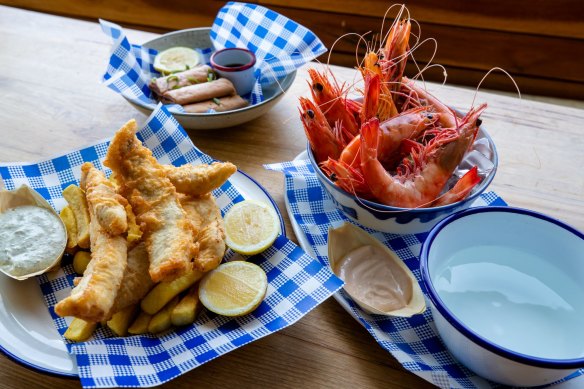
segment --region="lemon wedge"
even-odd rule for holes
[[[211,311],[217,314],[227,316],[241,316],[249,313],[256,309],[264,299],[267,289],[268,282],[265,272],[258,266],[252,263],[243,261],[235,261],[222,264],[215,269],[206,274],[199,284],[199,299],[204,306]]]
[[[187,70],[197,66],[200,62],[200,56],[195,50],[185,47],[173,47],[160,52],[155,56],[154,63],[154,68],[161,73],[166,74]]]
[[[225,215],[224,220],[226,240],[226,244],[234,251],[244,255],[255,255],[265,250],[272,245],[280,232],[279,219],[272,206],[266,203],[254,200],[245,200],[234,205]]]

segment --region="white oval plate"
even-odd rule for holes
[[[78,377],[76,361],[68,352],[64,342],[55,327],[45,302],[36,278],[32,278],[24,281],[17,281],[0,273],[0,348],[7,356],[29,368],[45,373],[68,377]],[[275,202],[264,188],[252,178],[241,171],[238,171],[228,179],[234,185],[244,198],[263,201],[272,205],[279,217],[281,230],[285,234],[285,228],[282,216]]]
[[[285,203],[287,212],[294,232],[301,248],[310,255],[316,259],[316,253],[307,239],[304,233],[296,221],[291,211],[289,201],[287,196],[285,196]],[[584,385],[584,375],[572,379],[553,386],[554,389],[581,389]],[[339,292],[332,294],[335,299],[359,324],[364,325],[359,318],[350,307],[349,303],[343,298]],[[294,158],[294,160],[306,160],[309,158],[305,150]],[[286,184],[284,184],[284,190],[286,190]]]

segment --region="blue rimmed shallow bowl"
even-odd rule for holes
[[[485,157],[490,160],[492,167],[481,180],[481,181],[464,200],[444,206],[409,209],[389,206],[372,201],[361,199],[337,186],[318,166],[309,144],[307,146],[307,154],[310,161],[322,186],[329,195],[338,209],[346,216],[360,225],[380,231],[399,234],[411,234],[427,232],[439,221],[451,214],[469,207],[486,189],[495,176],[498,164],[498,155],[493,141],[484,128],[480,127],[476,138],[482,138],[488,143],[489,155]]]
[[[496,382],[519,387],[545,385],[566,377],[584,365],[584,234],[553,218],[528,210],[509,207],[475,207],[450,216],[435,226],[422,246],[420,267],[437,330],[445,344],[456,359],[479,375]]]
[[[277,82],[262,88],[264,101],[246,107],[223,112],[207,113],[171,113],[184,128],[192,130],[211,130],[237,126],[262,116],[275,106],[284,96],[294,82],[296,75],[296,70]],[[207,48],[212,47],[210,36],[211,28],[206,27],[194,28],[170,32],[143,43],[142,46],[159,51],[178,46],[197,48]],[[144,114],[149,115],[154,111],[152,107],[138,100],[131,100],[124,96],[127,101]]]

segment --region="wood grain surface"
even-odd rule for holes
[[[0,6],[0,98],[0,162],[32,161],[48,158],[111,136],[127,119],[136,118],[141,124],[147,117],[134,109],[121,97],[99,83],[109,56],[110,43],[97,24]],[[306,388],[430,388],[430,384],[408,372],[331,298],[297,323],[281,331],[218,358],[168,383],[164,387],[189,388],[194,386]],[[474,103],[487,102],[489,107],[483,116],[483,124],[495,141],[500,157],[499,171],[490,187],[512,205],[545,212],[584,231],[584,155],[583,110],[559,105],[480,92]],[[299,71],[296,82],[281,102],[265,116],[236,128],[208,131],[190,131],[189,136],[200,149],[217,159],[231,161],[258,181],[274,198],[284,216],[288,237],[296,241],[284,206],[283,179],[281,174],[263,169],[262,164],[290,160],[305,149],[305,138],[297,113],[297,97],[308,95],[306,67]],[[0,388],[78,388],[80,381],[39,374],[0,354]],[[447,103],[463,111],[470,108],[475,97],[474,90],[428,83],[428,88]],[[332,67],[338,79],[350,81],[354,78],[354,69]],[[151,38],[154,34],[131,30],[127,32],[132,42],[140,43]]]
[[[544,0],[519,0],[510,2],[505,0],[447,0],[438,2],[431,0],[406,1],[412,17],[421,28],[421,39],[434,38],[438,43],[436,54],[432,62],[448,67],[449,83],[476,87],[489,69],[496,67],[503,68],[513,76],[523,92],[584,100],[584,77],[580,65],[584,59],[584,2],[577,0],[548,1]],[[191,27],[210,26],[218,10],[226,3],[222,0],[195,1],[181,0],[162,2],[142,0],[102,0],[98,2],[89,0],[0,0],[0,4],[12,5],[29,9],[93,20],[103,18],[128,26],[160,32]],[[298,0],[291,3],[287,0],[260,0],[248,2],[264,5],[316,31],[325,45],[330,48],[340,36],[347,34],[332,51],[331,64],[353,67],[356,63],[354,55],[359,35],[380,32],[384,16],[389,7],[401,3],[382,0]],[[483,86],[492,89],[512,91],[515,87],[506,77],[496,74],[484,80]],[[435,51],[434,42],[428,42],[413,52],[416,59],[421,65],[425,65]],[[427,72],[426,79],[440,82],[443,78],[442,72]],[[387,15],[385,30],[396,15],[396,6]],[[328,59],[325,55],[318,59],[323,62]],[[413,31],[418,35],[418,27],[414,26]]]

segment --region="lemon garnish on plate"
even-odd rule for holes
[[[234,205],[225,215],[224,220],[226,240],[226,244],[234,251],[244,255],[255,255],[265,250],[272,245],[280,232],[279,219],[272,206],[266,203],[254,200],[245,200]]]
[[[266,273],[258,266],[252,263],[243,261],[234,261],[232,262],[224,263],[208,273],[205,276],[201,281],[199,287],[199,299],[204,306],[211,311],[217,314],[227,316],[241,316],[249,313],[256,309],[264,299],[267,289],[268,283]]]
[[[176,72],[188,70],[196,66],[200,63],[200,56],[195,50],[185,47],[173,47],[158,53],[155,57],[153,66],[158,71],[164,74],[168,74]]]

